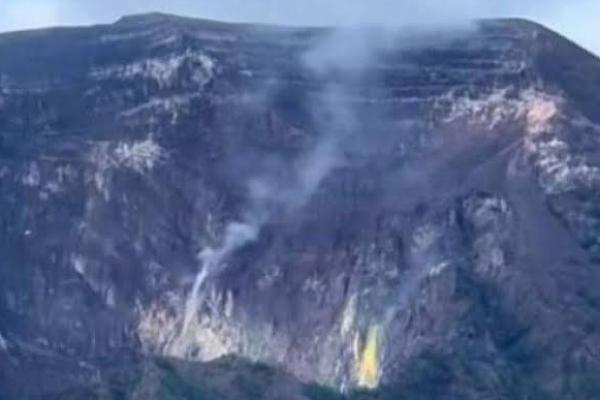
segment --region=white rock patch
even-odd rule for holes
[[[586,159],[572,154],[567,143],[554,137],[546,141],[528,142],[526,148],[528,153],[535,156],[535,164],[540,172],[540,181],[546,193],[553,195],[567,192],[581,186],[589,188],[600,185],[600,168],[588,165]]]
[[[39,186],[41,181],[40,172],[38,165],[34,162],[29,165],[29,166],[28,170],[23,177],[23,184],[26,186],[31,187],[35,187]]]
[[[72,255],[71,258],[71,264],[74,270],[80,275],[85,276],[86,270],[86,265],[85,260],[82,256],[78,255]]]
[[[449,261],[444,261],[439,263],[432,266],[427,273],[428,277],[433,278],[441,275],[450,265]]]
[[[119,143],[114,153],[116,162],[118,165],[122,165],[135,171],[141,173],[152,170],[161,159],[162,151],[161,147],[154,141],[150,138],[143,141],[128,143]]]
[[[151,171],[160,163],[164,161],[166,153],[152,137],[139,141],[123,141],[115,144],[107,141],[95,143],[90,153],[89,160],[95,167],[93,175],[87,179],[92,181],[98,191],[102,193],[105,199],[110,198],[109,187],[109,180],[112,170],[120,168],[126,168],[141,174]]]
[[[0,350],[7,351],[8,349],[8,345],[7,341],[1,333],[0,334]]]
[[[189,66],[192,73],[190,78],[195,84],[203,85],[212,79],[215,69],[215,64],[214,60],[204,53],[195,52],[189,51],[182,54],[174,54],[166,57],[145,59],[127,64],[93,69],[91,72],[91,76],[96,79],[114,79],[127,80],[139,78],[151,80],[157,83],[160,88],[168,88],[173,86],[176,82],[185,66]]]
[[[537,98],[533,97],[529,102],[527,116],[527,129],[530,134],[539,134],[549,129],[550,123],[553,117],[555,117],[558,113],[558,106],[554,101],[543,98]]]
[[[426,224],[428,225],[421,226],[416,229],[413,236],[413,244],[412,248],[413,252],[420,252],[428,250],[437,240],[441,237],[442,233],[438,228],[430,224]]]
[[[439,99],[438,103],[450,103],[450,108],[443,121],[447,123],[459,120],[466,120],[471,124],[481,125],[491,130],[495,128],[502,122],[518,121],[524,118],[526,125],[527,133],[538,134],[547,129],[552,120],[558,113],[562,100],[557,96],[551,95],[534,88],[523,90],[516,93],[513,87],[500,88],[481,96],[457,96],[453,93],[449,93]]]

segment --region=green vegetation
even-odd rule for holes
[[[162,373],[160,379],[160,400],[177,400],[181,399],[192,400],[210,400],[214,398],[204,389],[186,380],[169,364],[163,362],[159,364],[162,368]]]
[[[309,400],[344,400],[344,396],[332,389],[322,386],[314,384],[309,384],[304,387],[303,394]]]
[[[512,373],[502,370],[507,367],[500,364],[494,370],[495,382],[484,372],[471,368],[472,364],[456,355],[450,356],[426,351],[414,360],[411,367],[400,374],[394,384],[381,386],[378,390],[358,391],[344,395],[333,389],[315,384],[303,384],[291,376],[269,366],[229,357],[210,363],[194,363],[165,359],[145,360],[132,365],[106,369],[101,375],[100,381],[95,380],[46,396],[43,400],[251,400],[421,400],[448,399],[475,399],[484,398],[492,400],[574,400],[582,398],[592,398],[600,392],[599,367],[590,366],[586,373],[576,365],[577,359],[570,360],[564,366],[564,379],[560,384],[559,394],[551,395],[541,388],[538,380],[515,377]],[[465,388],[471,389],[464,393]]]

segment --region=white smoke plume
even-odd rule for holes
[[[316,141],[305,154],[290,163],[292,173],[284,181],[279,177],[277,167],[269,166],[246,182],[248,193],[245,211],[239,219],[227,224],[220,246],[204,248],[198,255],[200,267],[185,306],[183,332],[187,331],[204,299],[202,293],[205,282],[223,271],[227,266],[228,260],[232,254],[259,238],[262,228],[273,218],[273,209],[287,213],[299,210],[308,202],[324,180],[334,169],[345,166],[345,152],[357,146],[356,137],[368,138],[370,132],[358,132],[361,126],[353,104],[365,78],[372,78],[373,70],[384,53],[454,39],[458,36],[472,33],[475,24],[462,22],[451,29],[445,27],[443,35],[437,30],[427,28],[411,29],[360,27],[333,29],[322,35],[303,56],[302,60],[305,68],[315,82],[321,82],[322,87],[316,99],[311,100],[311,116],[316,135]]]
[[[296,210],[304,206],[318,188],[325,177],[333,170],[343,164],[343,148],[349,134],[356,130],[357,123],[350,103],[348,89],[368,67],[374,58],[373,53],[379,49],[384,42],[381,36],[373,36],[372,33],[351,30],[342,32],[333,31],[304,55],[304,64],[309,71],[324,82],[323,90],[313,108],[313,121],[318,132],[316,143],[302,156],[293,162],[293,176],[287,181],[273,179],[277,172],[267,170],[247,182],[248,190],[248,197],[247,211],[239,220],[231,222],[226,226],[221,244],[217,248],[207,247],[198,254],[200,268],[186,302],[182,334],[187,331],[204,299],[203,288],[207,281],[222,272],[232,254],[253,241],[257,240],[264,225],[269,222],[271,215],[269,209],[276,208],[288,212]],[[344,76],[335,83],[329,83],[328,77],[333,74],[339,76]]]
[[[198,256],[201,265],[201,269],[197,275],[192,289],[186,303],[183,328],[183,332],[187,331],[198,307],[202,302],[203,298],[200,297],[200,291],[206,279],[220,271],[223,267],[223,263],[228,255],[248,243],[257,239],[260,227],[259,221],[247,222],[232,222],[226,227],[223,243],[219,248],[208,247],[202,250]]]

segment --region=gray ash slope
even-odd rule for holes
[[[207,362],[229,355],[273,365],[303,381],[344,389],[390,387],[413,398],[518,399],[544,398],[579,399],[600,397],[600,224],[600,61],[563,38],[533,23],[515,20],[484,21],[472,28],[446,32],[355,32],[227,24],[154,14],[124,18],[113,25],[0,34],[0,393],[6,398],[58,398],[77,387],[101,387],[108,368],[140,370],[141,357],[166,357]],[[206,260],[218,260],[191,303],[190,298],[197,272],[213,264]],[[146,379],[137,377],[125,397],[144,396]],[[110,389],[102,388],[93,396],[110,399]]]

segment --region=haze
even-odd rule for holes
[[[61,25],[81,25],[112,22],[124,15],[156,11],[226,21],[258,22],[291,25],[332,25],[365,23],[393,25],[444,24],[474,18],[507,17],[520,17],[532,19],[554,29],[595,53],[600,55],[600,2],[596,0],[535,0],[531,1],[517,0],[421,0],[417,2],[413,0],[177,0],[103,0],[0,0],[0,32]]]

